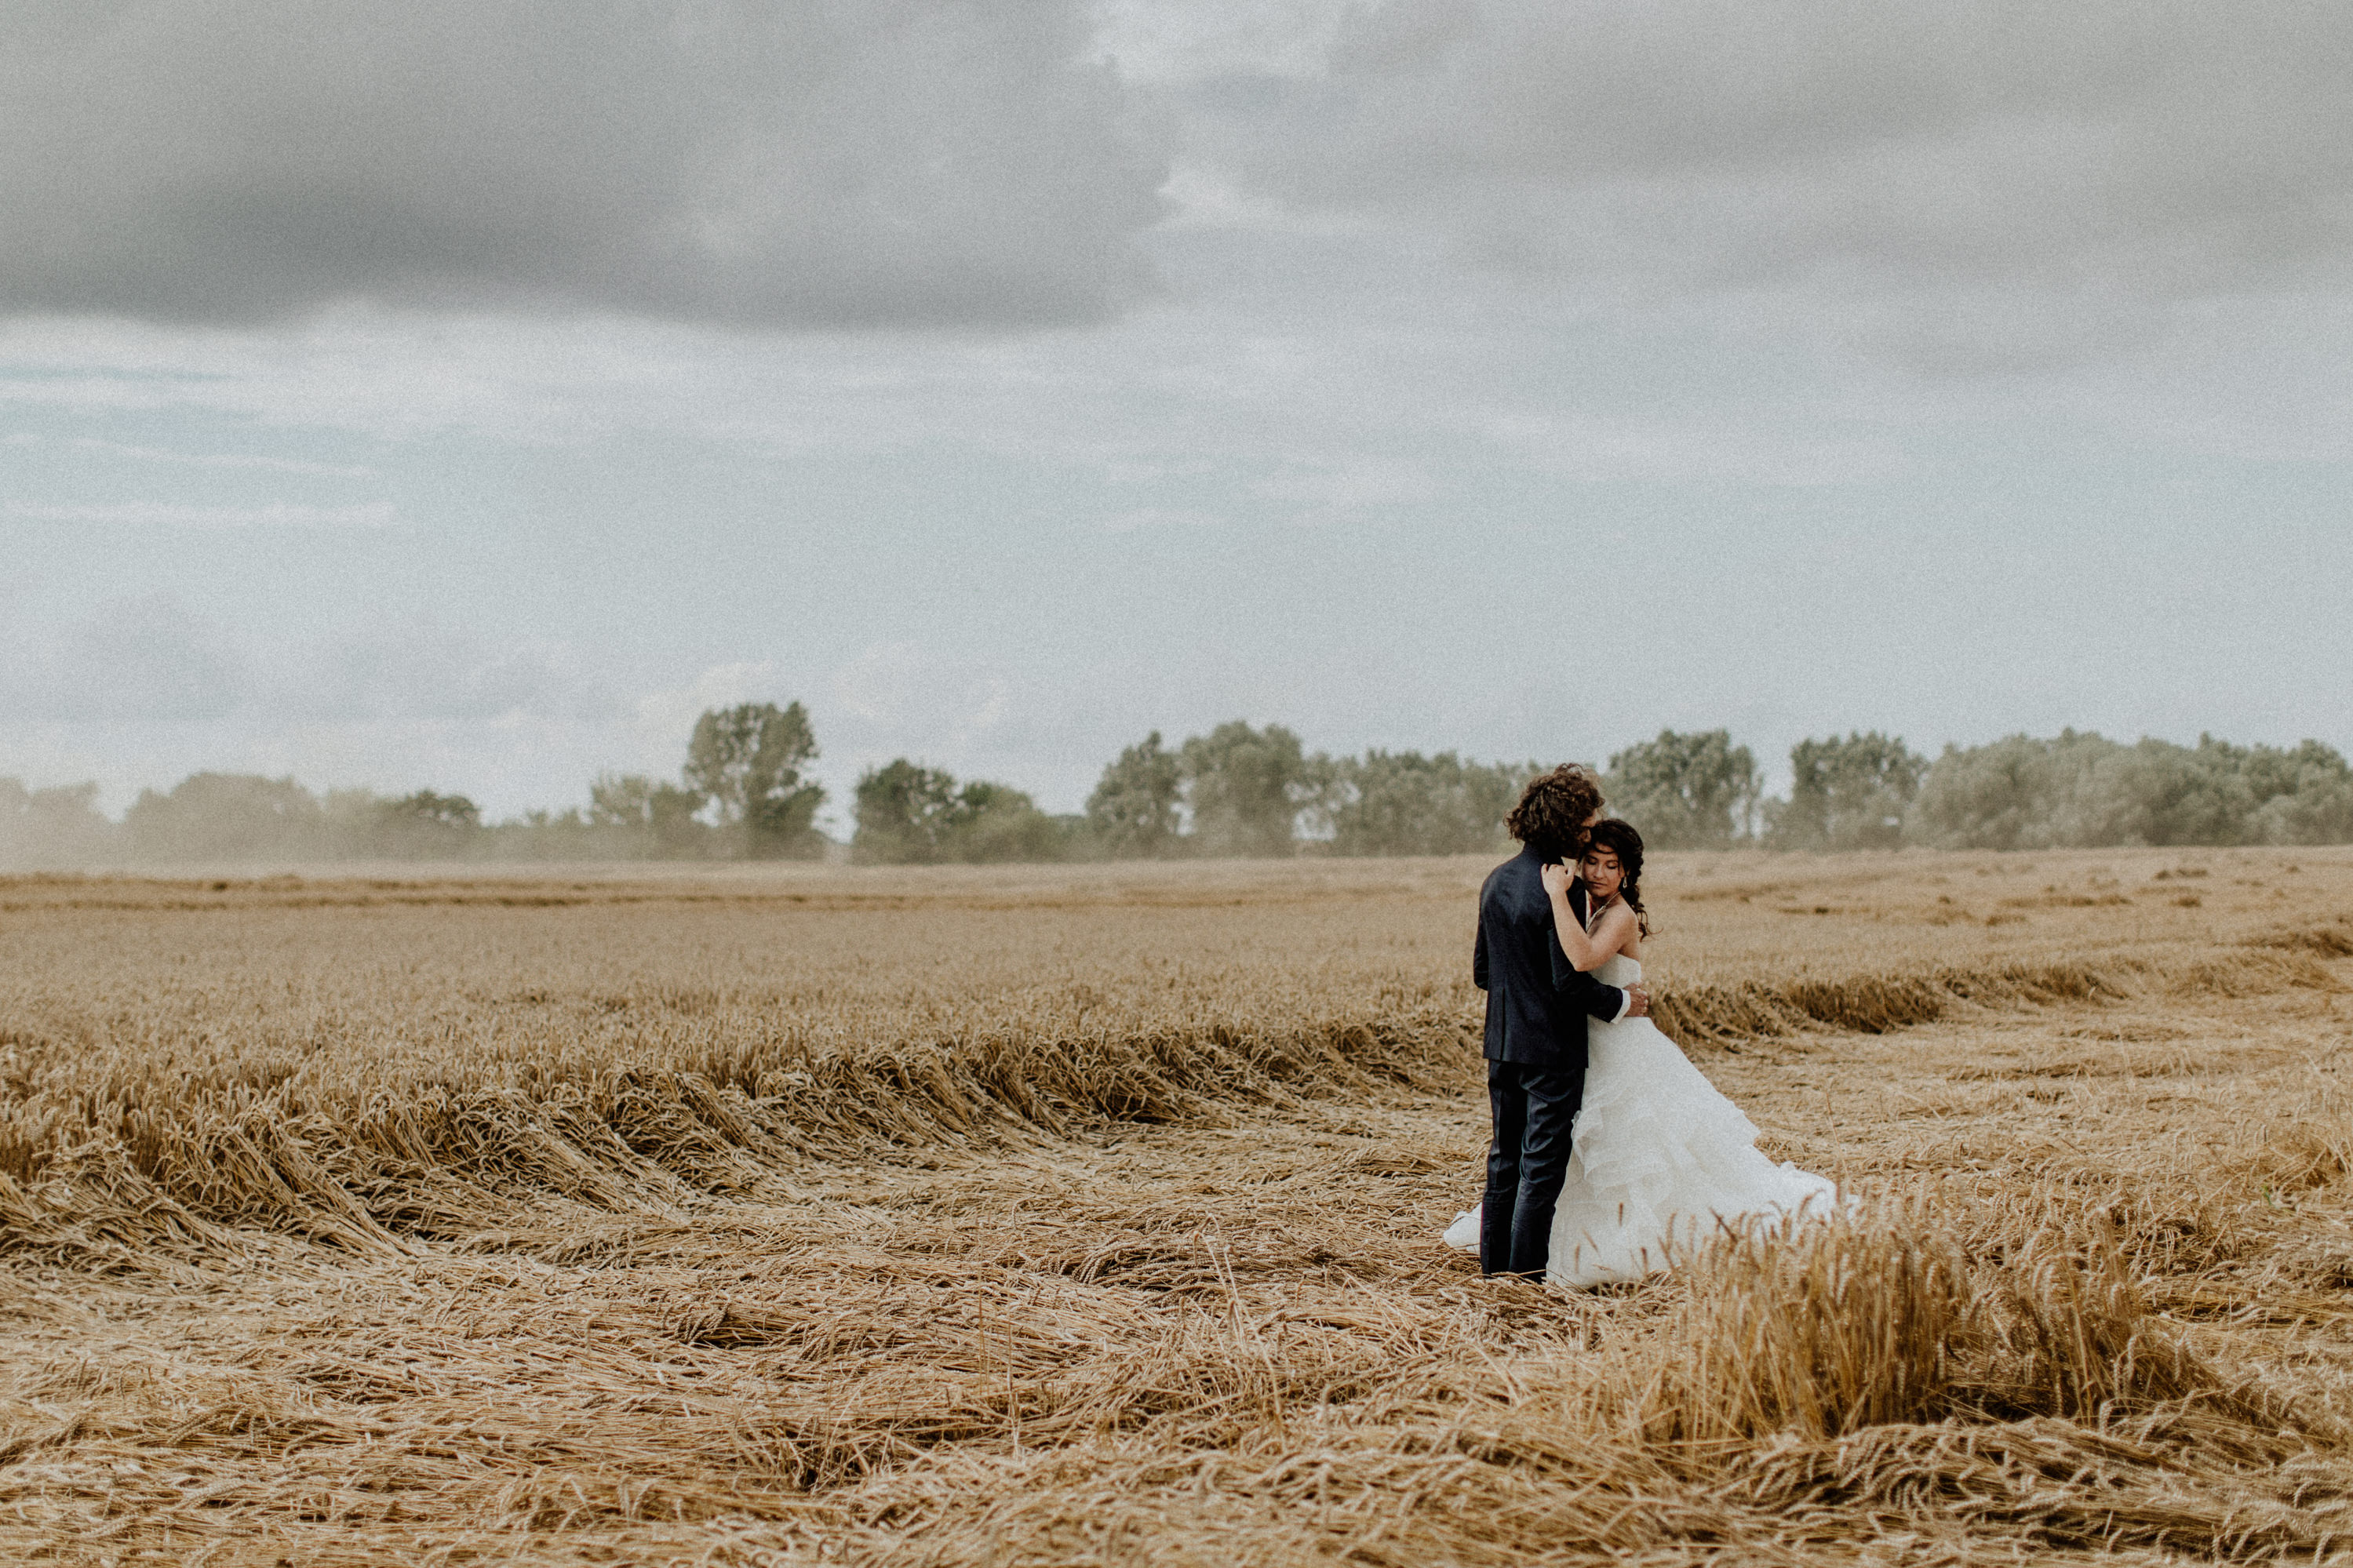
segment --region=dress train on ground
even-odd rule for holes
[[[1581,1286],[1637,1280],[1683,1257],[1724,1226],[1795,1215],[1827,1215],[1837,1201],[1835,1184],[1788,1163],[1773,1162],[1755,1147],[1759,1130],[1645,1017],[1589,1025],[1588,1073],[1570,1160],[1552,1232],[1547,1278],[1555,1283]],[[1479,1243],[1479,1212],[1460,1215],[1444,1234],[1449,1245],[1476,1252]],[[1625,987],[1641,978],[1639,963],[1620,954],[1596,973],[1604,983]]]

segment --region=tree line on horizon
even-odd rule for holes
[[[677,781],[607,773],[591,783],[588,805],[490,823],[469,797],[421,790],[393,798],[357,789],[315,795],[291,779],[199,772],[168,791],[144,790],[116,823],[97,810],[95,784],[34,790],[0,776],[0,868],[27,869],[142,863],[338,860],[707,860],[848,857],[870,864],[909,864],[1322,855],[1351,857],[1501,853],[1504,815],[1542,763],[1469,762],[1452,752],[1309,752],[1293,731],[1233,721],[1171,746],[1156,730],[1106,764],[1082,813],[1049,814],[1012,784],[956,777],[904,756],[863,771],[853,790],[849,842],[837,845],[814,826],[827,792],[807,773],[818,745],[804,706],[744,703],[699,716]],[[1792,749],[1789,793],[1767,797],[1753,752],[1721,730],[1661,735],[1612,754],[1600,771],[1610,812],[1635,824],[1653,848],[1891,849],[1907,846],[1989,849],[2353,842],[2353,770],[2332,747],[2118,742],[2071,729],[2050,740],[2021,735],[1928,758],[1879,731],[1805,740]]]

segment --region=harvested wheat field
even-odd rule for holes
[[[2342,1064],[2353,1007],[2353,850],[1657,858],[1651,968],[1662,1020],[1788,1156],[1841,1179],[1852,1208],[1792,1239],[1728,1237],[1675,1278],[1598,1294],[1483,1280],[1436,1235],[1475,1194],[1485,1122],[1467,959],[1481,861],[1265,863],[920,872],[786,868],[714,872],[0,880],[1,1555],[29,1562],[1160,1563],[1906,1563],[2353,1559],[2353,1128]]]

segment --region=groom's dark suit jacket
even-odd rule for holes
[[[1482,888],[1474,959],[1474,982],[1487,993],[1483,1056],[1492,1060],[1582,1071],[1586,1065],[1588,1016],[1616,1020],[1627,1006],[1627,994],[1573,968],[1556,942],[1549,899],[1542,884],[1543,859],[1534,849],[1525,849],[1491,873]],[[1582,914],[1583,889],[1574,886],[1570,895],[1572,908]]]

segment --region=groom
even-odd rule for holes
[[[1597,779],[1581,765],[1565,764],[1530,782],[1505,824],[1523,851],[1490,873],[1482,889],[1473,982],[1487,992],[1484,1042],[1493,1123],[1480,1244],[1482,1272],[1542,1278],[1547,1266],[1550,1233],[1571,1150],[1573,1124],[1581,1101],[1587,1064],[1587,1016],[1613,1021],[1648,1012],[1644,989],[1609,987],[1572,967],[1559,945],[1541,871],[1547,862],[1577,862],[1603,802]],[[1568,894],[1572,911],[1586,919],[1585,889],[1576,884]]]

